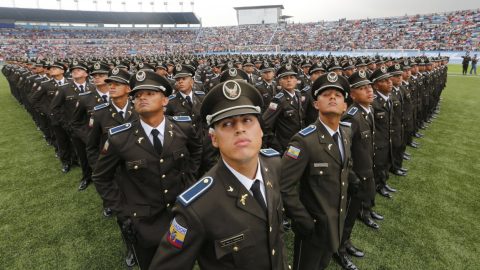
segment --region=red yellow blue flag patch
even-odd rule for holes
[[[185,237],[187,233],[188,230],[177,222],[175,218],[174,218],[172,222],[171,226],[168,232],[168,239],[171,244],[179,248],[182,248],[184,243]]]
[[[209,128],[209,131],[208,136],[212,137],[211,136],[215,133],[215,131],[213,128]]]
[[[305,100],[305,96],[302,96],[301,102],[305,102],[306,98]]]
[[[78,108],[79,104],[78,100],[75,107],[76,108]]]
[[[298,159],[299,154],[301,150],[293,146],[290,146],[286,154],[288,156],[294,159]]]
[[[278,104],[271,102],[269,105],[269,109],[276,110],[278,106]]]
[[[93,127],[94,119],[92,118],[90,118],[89,125],[91,127]]]
[[[108,149],[109,145],[108,139],[105,143],[103,150],[104,154],[105,152],[106,154]]]

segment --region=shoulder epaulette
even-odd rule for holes
[[[69,84],[69,83],[65,83],[60,86],[70,85]]]
[[[213,177],[209,176],[203,178],[198,181],[192,186],[177,197],[178,200],[185,206],[187,206],[202,195],[203,194],[209,189],[213,186],[214,181]]]
[[[32,77],[36,76],[36,74],[29,76],[27,76],[27,80],[28,79]]]
[[[79,93],[79,96],[82,96],[87,95],[91,93],[91,91],[89,91],[87,92]]]
[[[29,72],[28,70],[27,72],[23,72],[22,75],[30,73]]]
[[[191,116],[176,116],[172,117],[173,120],[179,122],[190,122],[192,121],[190,117]]]
[[[258,86],[262,84],[262,82],[259,82],[255,85]]]
[[[168,97],[170,101],[171,100],[173,99],[176,98],[176,95],[173,94]]]
[[[282,93],[280,93],[276,95],[275,98],[279,99],[283,97],[285,95]]]
[[[376,95],[374,95],[374,99],[375,99],[379,96]]]
[[[340,125],[344,126],[351,127],[352,124],[348,122],[342,122],[341,120]]]
[[[303,87],[302,91],[307,91],[311,88],[308,86],[304,88]]]
[[[201,91],[195,91],[195,94],[200,95],[205,95],[205,92]]]
[[[118,133],[125,131],[131,128],[132,126],[132,124],[131,123],[127,123],[125,124],[111,128],[109,131],[109,135],[111,136]]]
[[[298,132],[300,134],[303,136],[306,136],[314,132],[317,128],[315,125],[311,125]]]
[[[42,84],[48,82],[52,81],[54,79],[52,79],[45,81],[41,82]]]
[[[261,149],[260,152],[262,155],[269,157],[278,156],[282,155],[280,153],[273,149],[269,148],[270,149]]]
[[[109,103],[105,103],[101,105],[99,105],[94,107],[94,111],[101,110],[99,109],[107,108],[109,105]]]
[[[41,80],[45,77],[38,77],[40,78],[36,78],[35,80]]]
[[[296,89],[295,88],[295,92],[302,92],[300,90]]]
[[[348,114],[353,116],[358,112],[358,108],[356,107],[352,107],[348,112]]]
[[[193,81],[196,83],[203,84],[201,81],[195,80]]]
[[[303,78],[305,76],[303,75],[299,75],[299,77]]]

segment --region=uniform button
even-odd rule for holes
[[[192,114],[192,117],[194,117],[194,114]]]
[[[344,170],[345,169],[342,169],[342,173]]]
[[[342,186],[344,186],[344,182],[342,182]]]
[[[238,247],[234,247],[233,249],[234,251],[238,251]]]
[[[341,209],[341,212],[343,212],[343,209]]]
[[[206,184],[209,182],[208,179],[205,179],[203,182]]]
[[[288,268],[291,269],[291,265],[288,265]]]
[[[282,211],[285,211],[284,207],[283,209],[282,207]]]
[[[171,204],[167,204],[166,207],[169,207],[170,205]]]
[[[165,178],[165,175],[162,175],[162,178]]]
[[[270,232],[272,232],[272,227],[270,225]]]
[[[193,124],[193,127],[195,127],[195,124]]]
[[[163,191],[166,193],[168,193],[168,190]]]
[[[134,216],[136,216],[136,213],[134,213]]]
[[[322,175],[323,173],[323,171],[318,172]]]
[[[272,252],[272,256],[275,255],[275,250],[273,248]]]
[[[183,155],[185,154],[181,154],[181,157],[185,156]]]
[[[363,180],[366,180],[366,177],[364,177]]]
[[[344,198],[344,196],[342,196],[342,201]]]
[[[313,223],[316,223],[316,219],[312,220],[315,222]]]
[[[134,169],[138,169],[138,166],[136,165],[135,164]]]
[[[163,159],[160,159],[160,163],[163,163]]]
[[[372,133],[375,134],[375,132]]]

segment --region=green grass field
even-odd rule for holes
[[[413,160],[403,163],[410,171],[407,178],[391,177],[388,184],[399,190],[392,201],[378,197],[376,211],[387,218],[378,224],[383,228],[377,233],[358,222],[352,236],[353,243],[368,254],[365,259],[353,259],[359,269],[480,269],[480,220],[479,215],[480,201],[477,197],[480,192],[480,166],[478,155],[479,151],[480,117],[480,76],[471,75],[461,76],[461,66],[451,65],[447,87],[442,94],[441,113],[420,141],[420,150],[408,148]],[[54,156],[53,147],[47,147],[44,139],[25,111],[12,97],[6,80],[0,74],[0,122],[0,269],[124,269],[124,248],[116,222],[102,217],[102,203],[93,186],[82,192],[77,191],[81,176],[80,168],[76,167],[68,174],[61,174],[61,163]],[[286,236],[289,261],[292,262],[293,234],[289,232]],[[340,269],[333,261],[328,269]]]

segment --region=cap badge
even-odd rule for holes
[[[231,68],[229,71],[229,75],[232,77],[235,77],[237,74],[237,70],[235,68]]]
[[[226,82],[225,83],[223,86],[223,92],[225,97],[230,100],[235,100],[239,98],[241,93],[241,88],[239,84],[236,82],[231,80]]]
[[[338,78],[338,77],[337,73],[334,72],[330,72],[327,76],[327,80],[332,83],[333,83],[337,82]]]
[[[359,77],[362,78],[366,78],[366,74],[365,70],[360,70],[359,73]]]
[[[144,63],[142,62],[139,63],[139,68],[143,68],[144,67]]]
[[[176,69],[178,72],[182,71],[182,66],[181,65],[177,65],[176,68]]]
[[[118,65],[121,63],[120,60],[117,60],[116,63]]]
[[[136,76],[137,81],[141,82],[145,80],[146,77],[146,73],[143,71],[141,71],[137,73]]]
[[[119,71],[118,67],[116,67],[112,70],[112,74],[115,75],[116,75],[120,72]]]
[[[400,70],[400,65],[399,64],[395,64],[395,68],[396,70]]]
[[[340,64],[338,63],[340,62],[336,61],[333,63],[338,66]]]
[[[285,66],[286,70],[291,70],[292,68],[291,64],[289,63],[288,62]]]
[[[77,61],[73,61],[73,65],[75,66],[79,64],[78,63]]]
[[[387,73],[387,67],[386,66],[382,66],[380,69],[382,73]]]
[[[268,62],[265,61],[264,63],[264,67],[268,68],[269,66]]]
[[[232,62],[228,62],[228,65],[227,63],[228,68],[233,68],[233,63]]]
[[[94,64],[94,69],[98,70],[99,68],[100,70],[100,66],[101,67],[99,62],[98,62]]]

